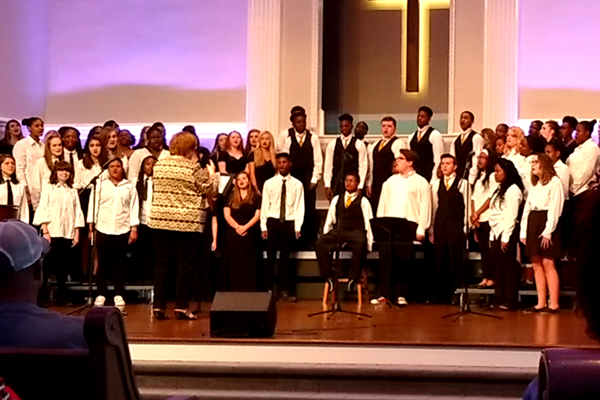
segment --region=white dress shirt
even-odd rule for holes
[[[13,148],[13,155],[16,161],[16,172],[18,181],[25,186],[27,190],[30,183],[34,165],[38,160],[44,156],[44,144],[41,140],[37,142],[29,136],[18,141]]]
[[[368,187],[372,186],[373,179],[374,159],[374,152],[375,148],[380,148],[382,141],[385,147],[393,137],[388,138],[384,138],[368,146],[368,162],[369,166],[367,179],[366,180],[366,186]],[[391,146],[391,150],[393,154],[395,159],[399,157],[401,149],[406,149],[408,148],[404,141],[398,138],[393,142]]]
[[[514,184],[507,189],[502,202],[498,198],[498,193],[496,190],[492,195],[490,201],[489,217],[490,231],[490,241],[496,241],[499,237],[503,243],[508,243],[516,225],[520,206],[523,196],[521,190]]]
[[[96,229],[100,232],[107,235],[121,235],[130,231],[132,227],[139,225],[139,203],[137,193],[134,186],[130,182],[125,179],[121,180],[116,186],[110,179],[103,179],[97,184],[98,190],[98,196],[96,196]],[[92,202],[94,197],[93,191],[89,201],[87,220],[88,223],[94,223],[93,206]]]
[[[37,160],[34,165],[33,170],[31,174],[31,178],[29,188],[32,203],[34,210],[37,209],[40,199],[42,190],[50,181],[51,171],[46,162],[45,158],[42,157],[41,159]],[[58,158],[51,157],[54,162],[58,161]]]
[[[431,223],[431,193],[429,183],[421,176],[414,171],[412,171],[405,176],[398,174],[393,175],[385,181],[383,185],[377,210],[377,218],[388,217],[405,219],[418,225],[416,234],[424,236]]]
[[[304,207],[304,193],[302,183],[297,179],[288,174],[285,178],[278,174],[264,182],[260,219],[261,229],[263,232],[267,231],[267,219],[272,218],[279,220],[280,214],[281,197],[283,181],[286,181],[286,210],[285,221],[294,221],[295,231],[300,232],[303,223],[305,210]]]
[[[363,196],[361,200],[361,208],[363,215],[366,234],[367,244],[368,251],[372,251],[372,246],[374,239],[370,222],[373,218],[372,208],[369,201]],[[332,200],[327,215],[323,230],[323,235],[325,235],[332,230],[337,221],[336,215],[337,209],[336,209],[339,197],[337,194]],[[351,194],[345,191],[344,200],[345,204],[350,198],[353,202],[357,196],[356,192]]]
[[[147,225],[150,217],[150,212],[152,204],[153,194],[153,181],[151,176],[143,175],[147,185],[147,192],[146,201],[139,198],[140,206],[140,216],[139,221],[141,225]],[[134,189],[135,187],[137,192],[137,178],[133,183]]]
[[[74,162],[73,164],[74,168],[77,164],[79,160],[79,157],[76,149],[70,151],[65,148],[63,148],[63,160],[70,163],[71,155],[72,154]]]
[[[477,133],[472,138],[472,149],[474,153],[471,160],[471,167],[469,173],[468,179],[470,184],[474,183],[476,179],[478,170],[477,165],[477,159],[480,153],[483,149],[485,145],[485,140],[481,134]],[[470,127],[468,130],[461,133],[457,137],[452,144],[450,148],[450,154],[456,157],[455,145],[458,140],[461,144],[463,140],[466,140],[473,130]]]
[[[132,153],[131,157],[128,161],[128,167],[127,178],[131,183],[138,179],[139,173],[142,166],[142,163],[145,158],[153,154],[146,148],[141,148],[136,150]],[[159,155],[158,160],[163,159],[170,154],[168,150],[163,149]]]
[[[561,181],[565,198],[565,202],[569,197],[569,192],[571,175],[570,174],[569,167],[565,164],[559,159],[554,165],[555,170],[558,177]]]
[[[311,132],[311,144],[313,151],[313,160],[314,164],[313,168],[313,172],[311,180],[311,184],[317,184],[320,179],[321,179],[323,167],[323,159],[322,152],[319,139],[317,135]],[[287,131],[280,144],[279,148],[279,152],[284,152],[289,154],[292,141]],[[300,134],[295,131],[296,140],[300,143],[305,137],[307,132]]]
[[[598,164],[598,159],[600,155],[600,151],[598,147],[591,138],[584,142],[575,148],[573,152],[568,158],[566,163],[570,170],[571,180],[570,191],[572,196],[576,196],[586,191],[590,188],[590,184],[594,179]]]
[[[431,143],[432,147],[434,164],[431,177],[437,176],[437,172],[439,165],[441,161],[441,157],[445,152],[445,148],[443,138],[441,133],[435,129],[431,133],[429,137],[429,142]],[[428,124],[426,127],[420,128],[409,136],[407,143],[410,150],[411,142],[416,133],[420,136],[417,137],[420,137],[425,134],[430,127]]]
[[[438,195],[439,187],[441,180],[436,177],[434,177],[431,182],[432,209],[431,222],[429,229],[429,233],[433,233],[433,229],[434,225],[436,212],[439,205],[439,199]],[[465,234],[467,231],[468,222],[469,220],[467,214],[468,188],[468,182],[458,177],[459,181],[458,185],[458,189],[461,194],[463,199],[464,209],[464,222],[463,220]],[[457,177],[454,173],[451,177],[443,177],[443,184],[451,187]]]
[[[358,173],[360,178],[360,182],[358,188],[362,189],[366,180],[368,168],[368,161],[367,148],[363,141],[357,139],[355,143],[355,147],[358,153]],[[331,141],[326,148],[324,174],[323,172],[325,187],[331,189],[332,185],[335,149],[337,141],[337,139]],[[339,135],[345,149],[354,137],[352,134],[346,137]]]
[[[523,182],[524,187],[525,191],[524,196],[526,196],[528,190],[531,185],[531,164],[529,159],[521,155],[517,150],[513,148],[509,153],[502,156],[504,158],[511,161],[515,166]]]
[[[79,197],[76,190],[63,184],[48,184],[43,188],[39,205],[35,213],[33,224],[36,225],[47,224],[49,235],[53,238],[58,238],[73,239],[75,235],[75,229],[84,227],[85,223],[80,204]]]
[[[21,183],[15,184],[14,183],[5,181],[5,182],[0,184],[0,205],[7,205],[8,199],[8,185],[10,184],[13,197],[13,205],[19,207],[19,219],[24,222],[29,224],[29,209],[25,186]]]
[[[481,208],[495,191],[498,187],[498,183],[495,178],[495,173],[490,174],[486,185],[484,185],[483,181],[485,178],[485,172],[482,172],[478,180],[476,180],[471,198],[474,204],[474,208],[471,212],[475,212]],[[479,222],[488,222],[489,218],[489,208],[479,216]]]
[[[553,176],[546,185],[542,185],[539,181],[536,185],[532,185],[529,191],[525,205],[521,222],[521,228],[520,237],[523,239],[527,238],[528,217],[531,211],[547,211],[547,219],[545,227],[542,233],[543,238],[551,239],[552,233],[555,231],[563,210],[564,200],[564,192],[561,181],[557,176]]]
[[[98,164],[94,164],[90,169],[86,169],[81,159],[76,166],[77,171],[75,175],[74,187],[79,190],[87,187],[93,178],[97,176],[101,171],[101,166]],[[105,175],[104,179],[108,178]]]

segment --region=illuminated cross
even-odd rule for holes
[[[373,9],[388,10],[403,10],[402,27],[402,53],[403,57],[402,70],[404,90],[408,93],[417,93],[425,91],[427,87],[429,67],[430,27],[430,19],[429,14],[431,9],[449,9],[451,0],[368,0],[368,6]]]

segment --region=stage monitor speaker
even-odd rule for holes
[[[259,338],[272,337],[274,333],[277,320],[276,306],[272,292],[217,292],[213,301],[210,313],[210,337],[236,338],[245,337],[254,337]]]

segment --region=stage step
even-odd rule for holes
[[[510,366],[454,365],[441,359],[439,365],[425,362],[412,364],[400,363],[396,365],[360,363],[290,363],[246,362],[215,362],[133,361],[138,384],[144,399],[159,399],[169,395],[194,395],[201,399],[263,400],[267,399],[296,400],[306,399],[323,400],[364,400],[487,399],[519,399],[536,372],[537,351],[532,351],[525,366],[514,365]],[[480,350],[479,358],[490,357],[490,365],[495,365],[494,360],[510,355],[500,355],[498,350]],[[452,349],[446,356],[459,360],[462,350],[468,359],[475,349]],[[422,362],[430,357],[431,349],[423,350]],[[517,359],[524,360],[523,354],[514,356]]]

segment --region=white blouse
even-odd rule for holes
[[[75,229],[84,227],[85,223],[79,200],[79,197],[75,189],[62,184],[49,184],[44,186],[41,196],[39,206],[35,213],[33,224],[36,225],[47,224],[49,233],[52,238],[60,238],[73,239],[75,234]]]
[[[523,182],[525,195],[531,185],[531,165],[527,158],[523,157],[516,149],[511,149],[508,155],[504,155],[503,158],[511,161],[515,166]]]
[[[84,163],[83,165],[83,160],[79,160],[77,164],[74,185],[75,189],[82,189],[86,188],[94,177],[98,175],[101,171],[101,167],[99,164],[95,164],[89,169],[85,168]]]
[[[477,211],[483,206],[498,187],[498,183],[495,178],[495,173],[491,173],[486,184],[483,183],[485,176],[485,172],[482,172],[481,176],[476,180],[471,198],[472,202],[473,200],[474,207],[472,211]],[[489,208],[479,216],[479,222],[488,222],[489,218]]]
[[[561,181],[557,176],[553,176],[547,185],[542,185],[540,181],[537,185],[532,185],[529,191],[525,205],[521,222],[521,227],[520,238],[527,238],[528,217],[531,211],[547,211],[547,219],[545,228],[542,233],[543,237],[550,239],[552,234],[556,229],[558,223],[563,209],[564,201],[564,193]]]
[[[87,217],[87,223],[96,223],[96,229],[100,232],[107,235],[120,235],[128,233],[131,229],[131,227],[139,225],[139,205],[137,193],[134,186],[124,178],[116,185],[109,179],[102,178],[96,186],[98,189],[98,196],[96,196],[96,220],[95,222],[93,212],[88,212]],[[89,202],[88,211],[93,210],[93,203],[94,196],[92,191]]]
[[[21,184],[22,183],[14,184],[15,183],[5,181],[4,183],[0,183],[0,205],[7,205],[8,201],[8,185],[11,184],[11,189],[13,196],[13,205],[19,207],[19,219],[24,222],[29,223],[29,209],[25,185]]]
[[[502,202],[498,197],[498,191],[494,192],[490,200],[489,218],[490,230],[490,242],[499,239],[504,243],[508,243],[516,225],[518,216],[519,208],[523,197],[520,189],[514,184],[507,189]]]
[[[33,171],[31,175],[31,180],[29,185],[29,189],[31,197],[31,200],[34,210],[37,209],[38,205],[40,201],[41,193],[44,186],[48,185],[50,181],[51,171],[46,162],[46,159],[43,157],[36,161],[33,167]],[[55,160],[53,156],[53,162],[58,161],[58,157]]]
[[[152,177],[145,176],[147,183],[147,192],[146,201],[139,198],[140,206],[140,214],[139,221],[141,225],[147,225],[150,217],[150,212],[152,204],[153,194],[153,182]],[[136,188],[137,193],[137,178],[133,183],[134,188]]]
[[[558,177],[561,181],[565,198],[565,202],[569,197],[569,191],[571,175],[570,174],[569,167],[560,160],[558,160],[554,165],[555,170]]]
[[[153,154],[146,148],[142,148],[134,151],[131,157],[128,161],[128,167],[127,178],[131,183],[138,179],[139,173],[142,166],[142,163],[145,158]],[[160,160],[165,158],[169,156],[169,151],[163,149],[160,154],[158,158]]]

